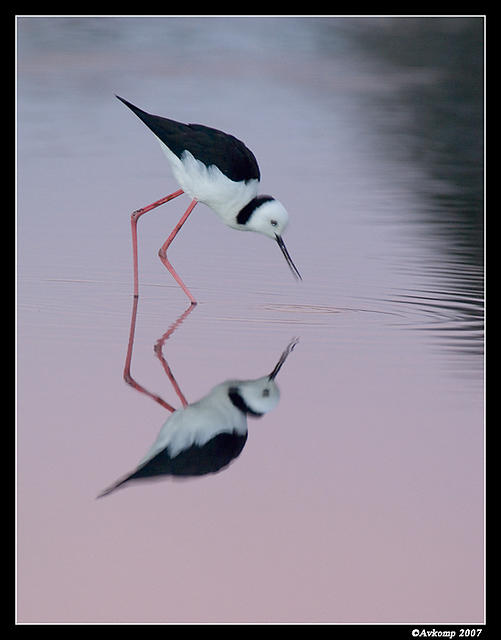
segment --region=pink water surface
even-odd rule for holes
[[[483,439],[482,360],[475,349],[455,348],[477,336],[460,314],[470,309],[472,299],[455,297],[445,276],[452,273],[445,261],[437,276],[437,236],[426,237],[422,223],[408,219],[429,206],[416,186],[427,180],[419,166],[397,160],[380,141],[366,106],[370,95],[398,90],[399,74],[376,75],[369,59],[346,45],[342,20],[274,18],[18,18],[18,84],[17,619],[19,623],[318,622],[483,622]],[[300,340],[277,379],[282,393],[278,408],[259,420],[249,420],[249,440],[239,459],[219,474],[194,480],[138,483],[97,501],[96,494],[139,463],[169,413],[125,384],[122,377],[133,300],[129,213],[177,189],[158,145],[146,127],[114,98],[116,92],[153,113],[214,126],[239,136],[255,153],[261,166],[263,193],[272,193],[287,206],[292,220],[284,238],[304,280],[296,283],[274,242],[224,227],[207,207],[199,204],[170,250],[171,261],[200,303],[166,343],[164,353],[188,401],[196,400],[227,378],[255,378],[269,371],[293,335]],[[157,258],[157,251],[189,202],[180,198],[143,217],[139,223],[140,293],[132,370],[137,381],[169,402],[180,404],[152,350],[155,343],[186,308],[187,300]],[[405,304],[433,289],[435,304]],[[421,72],[415,82],[435,82]]]

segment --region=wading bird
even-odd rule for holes
[[[137,221],[145,213],[185,193],[192,198],[191,203],[159,251],[159,258],[194,305],[196,301],[167,258],[167,249],[199,201],[211,208],[227,226],[238,230],[258,232],[274,239],[280,248],[292,272],[297,279],[301,277],[288,252],[282,236],[288,222],[288,213],[279,201],[269,195],[258,195],[260,172],[255,156],[241,141],[231,135],[210,127],[198,124],[186,124],[162,117],[150,114],[135,106],[120,96],[116,96],[140,118],[157,137],[170,165],[173,174],[181,189],[133,213],[131,219],[134,268],[134,295],[138,296]]]
[[[135,471],[128,474],[103,491],[98,497],[105,496],[124,484],[135,480],[148,479],[159,476],[192,477],[215,473],[224,468],[241,453],[247,439],[247,416],[260,417],[275,408],[279,400],[279,391],[275,379],[287,357],[297,343],[296,337],[290,342],[269,374],[254,380],[228,380],[217,385],[205,396],[196,402],[188,404],[177,387],[176,391],[183,402],[183,407],[175,410],[167,405],[157,396],[147,393],[173,412],[161,429],[155,441]]]

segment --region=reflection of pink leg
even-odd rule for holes
[[[181,279],[167,258],[166,253],[169,246],[193,210],[198,201],[193,199],[188,208],[167,239],[158,252],[160,259],[183,290],[190,300],[192,305],[197,304],[194,298]]]
[[[137,237],[137,221],[142,215],[184,193],[182,189],[175,192],[155,202],[132,213],[131,218],[131,229],[132,235],[133,255],[134,277],[134,296],[138,296],[138,260]]]
[[[166,341],[191,312],[194,308],[195,305],[191,304],[178,319],[160,339],[155,344],[154,350],[172,384],[175,391],[182,403],[183,407],[187,406],[188,403],[185,397],[175,379],[170,367],[164,357],[162,352],[163,346]]]
[[[166,409],[171,412],[175,411],[174,407],[167,403],[158,395],[150,392],[136,382],[131,375],[130,370],[134,338],[138,301],[138,297],[136,294],[133,299],[133,306],[130,329],[128,347],[125,365],[123,375],[125,382],[137,390],[147,395],[157,402]]]

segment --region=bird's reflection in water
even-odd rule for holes
[[[249,380],[229,379],[217,385],[206,395],[196,402],[188,403],[179,387],[163,354],[163,344],[192,311],[195,307],[191,304],[155,345],[155,351],[182,404],[182,408],[176,409],[159,396],[148,391],[132,378],[130,371],[138,298],[134,297],[130,336],[124,372],[124,377],[127,383],[156,401],[172,413],[161,429],[155,441],[136,469],[103,491],[98,497],[102,497],[129,482],[161,476],[194,477],[218,472],[228,466],[242,451],[247,439],[247,416],[260,417],[277,406],[280,394],[275,379],[287,357],[297,343],[297,337],[290,341],[271,372],[257,379]]]

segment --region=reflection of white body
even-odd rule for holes
[[[174,457],[194,444],[200,448],[219,433],[234,433],[238,435],[243,435],[247,433],[247,412],[256,415],[261,415],[271,410],[279,403],[279,390],[274,380],[270,380],[266,377],[251,381],[226,381],[213,388],[210,393],[198,401],[177,410],[169,417],[161,429],[156,440],[141,462],[142,465],[151,459],[163,449],[167,449],[170,456]],[[229,394],[231,390],[239,394],[242,400],[250,410],[246,412],[236,406],[231,400]]]
[[[283,353],[276,366],[270,374],[255,380],[230,380],[219,384],[200,400],[175,411],[166,421],[152,446],[135,471],[118,481],[99,495],[105,495],[131,480],[162,475],[183,476],[194,476],[217,472],[229,464],[242,450],[247,438],[247,415],[259,417],[276,407],[280,394],[274,378],[298,340],[293,340]]]

